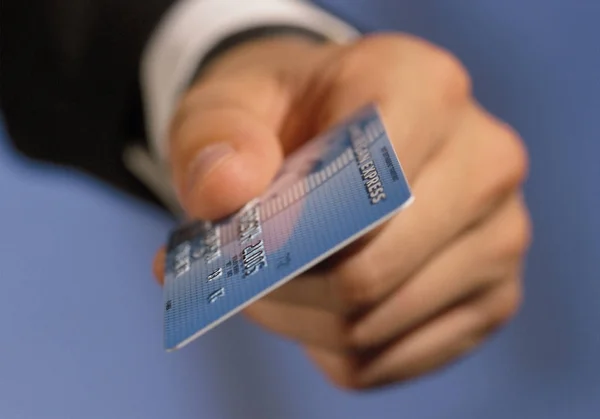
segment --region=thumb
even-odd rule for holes
[[[275,78],[265,74],[248,73],[207,80],[191,89],[182,102],[172,124],[169,155],[174,180],[182,206],[190,217],[205,219],[214,219],[223,217],[238,209],[265,190],[281,165],[283,154],[278,134],[288,109],[289,96]]]

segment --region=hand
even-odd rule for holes
[[[227,215],[266,189],[287,153],[369,102],[377,102],[416,199],[414,204],[385,225],[305,275],[294,280],[248,308],[245,313],[260,325],[300,343],[331,381],[344,388],[361,389],[399,382],[427,373],[467,353],[516,313],[521,297],[520,275],[523,258],[530,241],[530,221],[519,189],[526,175],[527,159],[522,142],[511,129],[485,112],[471,96],[468,74],[452,55],[423,41],[408,36],[382,35],[368,37],[348,46],[317,45],[293,37],[251,43],[232,50],[213,63],[182,100],[171,130],[170,157],[174,180],[187,213],[208,220]],[[156,258],[157,274],[161,278],[163,255]]]

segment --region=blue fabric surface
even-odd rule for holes
[[[600,219],[597,214],[600,204],[600,117],[600,46],[600,3],[594,1],[524,0],[401,1],[371,0],[332,0],[320,2],[364,28],[406,30],[442,44],[458,55],[472,72],[476,96],[492,111],[516,127],[528,144],[532,161],[526,196],[534,215],[535,241],[528,261],[525,305],[516,321],[471,357],[446,370],[407,386],[364,395],[348,395],[330,387],[295,346],[264,333],[237,317],[180,352],[166,355],[162,349],[161,290],[152,282],[149,263],[155,249],[163,242],[171,222],[163,215],[72,172],[60,169],[30,167],[10,154],[5,142],[0,147],[0,276],[3,285],[0,295],[0,419],[56,418],[224,418],[228,419],[435,418],[509,418],[580,419],[597,417],[600,407],[600,334],[597,323],[600,318]]]

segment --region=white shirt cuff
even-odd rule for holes
[[[167,138],[169,125],[181,94],[188,85],[203,57],[220,41],[238,32],[259,26],[286,25],[304,28],[320,34],[334,42],[343,43],[350,41],[359,35],[356,30],[339,19],[304,1],[298,0],[179,0],[165,16],[152,36],[143,54],[141,66],[141,84],[149,142],[152,154],[160,163],[165,162],[168,156]]]

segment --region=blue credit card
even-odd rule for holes
[[[235,214],[217,222],[195,221],[182,226],[171,233],[167,251],[164,292],[165,347],[168,351],[180,348],[274,289],[304,272],[388,219],[412,202],[412,195],[395,152],[375,106],[368,106],[343,123],[312,140],[288,156],[270,188]]]

